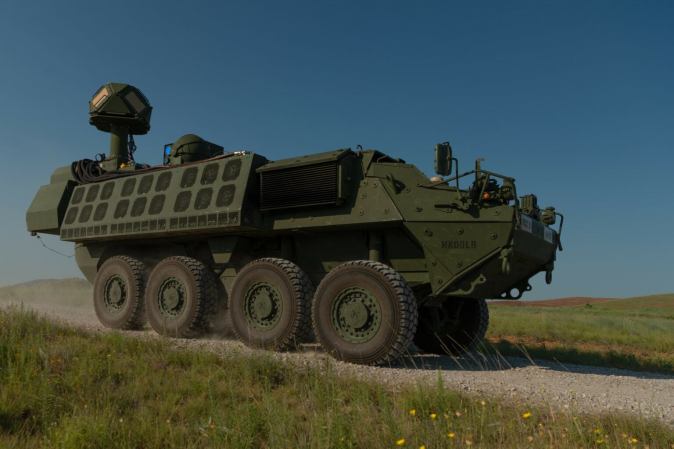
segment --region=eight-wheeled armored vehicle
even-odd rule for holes
[[[460,174],[448,142],[435,147],[436,176],[430,179],[414,166],[378,151],[342,149],[273,161],[250,151],[225,152],[222,147],[189,133],[164,148],[164,164],[154,167],[135,162],[133,136],[148,133],[152,108],[144,95],[132,85],[112,83],[100,87],[89,103],[90,123],[110,135],[110,151],[94,160],[84,159],[55,170],[49,183],[39,189],[26,215],[29,232],[59,235],[62,240],[74,242],[77,265],[94,287],[94,308],[103,325],[120,329],[141,328],[147,321],[155,331],[168,336],[192,337],[208,331],[214,320],[226,310],[236,335],[248,345],[282,351],[315,338],[326,351],[339,359],[364,364],[389,364],[404,354],[412,342],[424,351],[458,353],[472,348],[484,336],[488,323],[487,298],[517,299],[530,288],[529,278],[542,271],[550,282],[561,231],[551,229],[559,215],[553,208],[539,209],[535,195],[517,196],[514,179],[482,169],[478,160],[474,170]],[[459,181],[467,177],[471,185],[462,189]]]

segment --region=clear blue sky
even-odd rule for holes
[[[4,0],[0,5],[0,139],[4,161],[0,166],[0,211],[2,215],[0,285],[36,278],[79,275],[74,261],[47,252],[25,232],[24,213],[39,185],[47,183],[53,168],[107,150],[108,137],[87,124],[87,100],[106,81],[128,82],[140,87],[154,105],[151,134],[137,138],[139,160],[158,164],[163,144],[192,131],[231,150],[243,148],[260,152],[272,159],[359,144],[380,149],[418,165],[432,175],[432,147],[437,141],[450,140],[465,169],[478,157],[486,157],[486,167],[516,177],[519,192],[536,192],[542,205],[554,205],[568,217],[553,286],[545,286],[539,274],[529,299],[573,295],[622,296],[674,291],[674,180],[674,3],[637,1],[521,2],[268,1],[212,2],[65,2]],[[47,243],[69,253],[71,247],[52,238]]]

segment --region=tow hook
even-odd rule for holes
[[[511,271],[511,264],[510,260],[512,256],[513,252],[512,247],[506,247],[501,250],[499,257],[501,261],[501,272],[505,275],[509,275]]]

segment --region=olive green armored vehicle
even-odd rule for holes
[[[148,324],[160,334],[190,338],[212,330],[216,318],[227,312],[234,332],[247,345],[281,351],[315,339],[330,354],[339,359],[362,364],[390,364],[406,353],[413,341],[422,351],[457,354],[473,348],[484,336],[488,323],[487,298],[517,299],[530,288],[529,278],[542,271],[550,283],[562,227],[551,229],[559,215],[553,208],[539,209],[535,195],[517,196],[514,179],[481,168],[479,160],[472,171],[460,174],[449,143],[435,145],[436,176],[430,179],[414,166],[378,151],[342,149],[273,161],[250,151],[225,152],[222,147],[188,133],[164,148],[164,165],[150,166],[134,162],[134,136],[148,133],[152,108],[144,95],[132,85],[112,83],[101,86],[89,103],[90,123],[110,135],[110,151],[94,160],[84,159],[55,170],[48,184],[39,189],[27,213],[27,229],[32,233],[54,234],[75,244],[76,260],[83,274],[94,286],[93,304],[101,323],[115,329],[136,329]]]

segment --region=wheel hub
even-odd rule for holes
[[[175,287],[169,287],[164,291],[163,296],[163,300],[164,304],[167,308],[174,309],[179,304],[180,298],[180,294]]]
[[[245,294],[244,301],[244,313],[247,321],[252,327],[260,329],[268,329],[275,326],[280,318],[282,310],[282,298],[280,292],[271,284],[264,282],[259,282],[252,285]]]
[[[361,302],[353,302],[344,305],[343,310],[343,317],[345,320],[347,325],[357,329],[362,328],[366,324],[369,317],[369,312],[366,306]]]
[[[359,287],[352,287],[344,290],[338,294],[333,303],[332,312],[332,323],[337,333],[347,341],[354,343],[362,343],[368,341],[374,337],[380,329],[381,323],[381,310],[377,298],[367,290]]]
[[[104,303],[106,308],[111,311],[117,311],[122,308],[127,299],[127,289],[125,280],[117,275],[113,275],[106,281],[104,288]]]
[[[160,287],[158,294],[159,308],[162,315],[172,318],[178,317],[186,305],[186,290],[184,284],[174,277],[170,277],[164,281]]]

